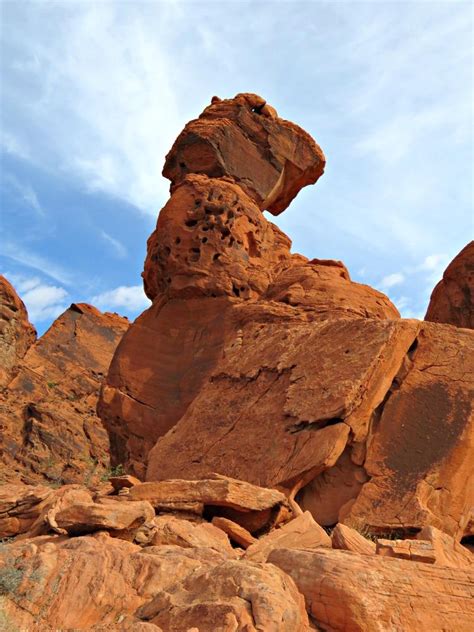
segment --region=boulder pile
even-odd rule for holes
[[[166,158],[163,174],[171,181],[170,196],[149,239],[142,280],[152,304],[133,324],[84,304],[72,306],[37,343],[21,301],[7,282],[1,296],[0,354],[6,358],[3,367],[0,514],[0,628],[37,631],[70,630],[201,632],[449,630],[471,631],[474,618],[473,514],[474,494],[474,332],[468,329],[473,310],[468,246],[451,265],[435,292],[425,321],[403,320],[386,295],[352,281],[344,263],[292,254],[290,240],[263,213],[281,214],[303,187],[316,182],[325,169],[324,153],[303,129],[277,116],[276,110],[255,94],[240,94],[229,100],[215,97],[199,118],[187,124]],[[94,465],[93,472],[80,464],[86,452]],[[57,476],[49,470],[50,454],[57,460]]]

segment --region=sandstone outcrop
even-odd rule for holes
[[[261,214],[263,208],[282,210],[304,182],[298,178],[288,196],[286,175],[274,208],[267,203],[262,169],[252,169],[252,176],[241,177],[243,144],[223,142],[247,129],[245,139],[270,166],[268,173],[292,154],[299,155],[300,175],[309,172],[320,159],[318,148],[299,130],[288,135],[283,123],[255,96],[239,95],[233,100],[215,100],[199,119],[192,121],[178,138],[167,159],[164,174],[172,180],[171,197],[159,215],[156,229],[149,239],[143,278],[146,292],[154,303],[130,328],[116,351],[99,403],[99,413],[110,435],[113,462],[148,482],[174,478],[203,479],[216,472],[265,487],[277,487],[311,513],[318,524],[331,527],[340,522],[382,535],[395,530],[402,538],[432,524],[459,539],[468,533],[474,486],[471,464],[474,435],[472,407],[474,340],[471,334],[440,325],[402,319],[386,297],[352,281],[345,266],[338,261],[305,258],[290,252],[291,241]],[[280,139],[267,144],[267,126]],[[252,533],[257,528],[226,515]]]
[[[440,282],[436,286],[432,293],[425,320],[434,322],[451,324],[460,327],[474,329],[474,241],[470,241],[460,252],[447,267]]]
[[[321,149],[307,133],[296,125],[278,117],[276,111],[260,97],[254,94],[239,94],[233,99],[215,99],[203,112],[199,118],[188,123],[175,142],[166,159],[163,175],[172,181],[172,188],[177,186],[188,173],[205,174],[213,178],[230,176],[262,210],[268,210],[275,215],[282,213],[303,186],[315,183],[324,171],[325,158]]]
[[[95,412],[100,384],[108,368],[113,352],[129,324],[127,320],[114,314],[102,313],[93,307],[85,304],[74,304],[58,318],[43,336],[31,345],[32,335],[23,314],[19,331],[23,331],[23,347],[18,343],[17,348],[29,347],[22,359],[17,361],[16,369],[0,395],[0,481],[48,482],[56,484],[79,482],[96,483],[109,467],[109,444],[108,437]],[[22,314],[21,305],[17,314]]]
[[[0,538],[12,538],[0,544],[0,628],[47,632],[70,630],[169,632],[303,632],[311,629],[371,632],[398,630],[472,630],[474,578],[469,539],[473,535],[474,332],[449,325],[402,319],[387,297],[353,281],[342,262],[293,255],[290,240],[261,213],[281,213],[302,187],[315,182],[324,169],[324,154],[304,130],[279,118],[275,110],[257,95],[241,94],[227,101],[215,97],[200,117],[186,126],[168,155],[163,173],[171,180],[171,195],[149,240],[143,280],[152,304],[121,337],[129,323],[85,305],[73,305],[38,342],[17,345],[8,357],[8,388],[3,391],[6,435],[2,448],[4,486],[0,490]],[[103,476],[108,446],[93,409],[102,382],[98,413],[109,434],[113,476]],[[18,307],[19,318],[7,335],[15,342],[27,318]],[[45,456],[53,455],[59,464],[55,473]],[[117,345],[106,381],[101,378]]]
[[[455,569],[396,559],[389,559],[376,555],[358,555],[354,552],[321,548],[316,551],[297,551],[289,549],[278,549],[270,554],[269,561],[290,575],[305,598],[308,611],[315,622],[325,630],[348,632],[386,632],[390,630],[417,630],[470,632],[474,616],[474,573],[467,569]]]
[[[36,331],[29,321],[25,306],[8,280],[0,274],[0,387],[7,385],[13,376],[18,365],[30,347],[36,341]]]

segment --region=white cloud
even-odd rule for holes
[[[92,297],[91,302],[93,305],[103,310],[124,309],[131,312],[136,312],[141,311],[150,306],[151,302],[146,296],[141,285],[135,286],[121,286]]]
[[[6,82],[24,81],[24,95],[20,106],[11,105],[12,116],[4,116],[7,132],[3,143],[12,152],[28,155],[22,148],[27,134],[32,135],[30,160],[49,169],[61,171],[80,180],[86,189],[106,193],[124,200],[155,216],[157,207],[167,196],[168,185],[160,176],[164,157],[184,122],[180,115],[176,93],[175,58],[163,43],[173,37],[174,29],[168,26],[179,11],[170,3],[160,3],[159,9],[149,4],[147,12],[153,14],[150,21],[144,17],[144,4],[73,3],[67,12],[52,5],[47,7],[27,6],[28,16],[22,16],[22,6],[15,7],[15,18],[23,23],[21,29],[8,31],[15,41],[9,40],[4,47],[12,49]],[[54,30],[54,38],[50,37],[49,28]],[[48,26],[43,28],[46,15]],[[27,94],[34,88],[34,94]]]
[[[54,319],[66,310],[67,304],[68,293],[64,288],[48,284],[43,282],[37,277],[26,277],[21,275],[9,274],[8,272],[3,275],[13,284],[18,294],[25,304],[28,312],[29,318],[33,323]]]
[[[100,234],[103,240],[107,242],[111,247],[112,250],[117,257],[122,259],[127,257],[127,250],[123,244],[118,240],[114,238],[101,229]]]
[[[403,283],[405,279],[404,274],[400,273],[393,273],[386,276],[379,282],[378,286],[384,289],[388,289],[392,287]]]

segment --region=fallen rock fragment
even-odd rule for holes
[[[367,319],[337,319],[310,324],[281,322],[264,326],[252,323],[241,329],[240,338],[225,348],[225,358],[216,368],[176,426],[157,442],[149,454],[147,478],[152,480],[176,477],[199,478],[216,471],[266,487],[281,486],[293,493],[335,464],[346,448],[350,432],[362,442],[367,435],[372,413],[383,401],[418,331],[418,324],[412,321],[383,321]]]
[[[467,569],[456,569],[396,559],[388,559],[378,555],[366,556],[347,551],[320,548],[314,551],[278,549],[270,554],[268,561],[282,569],[293,578],[300,592],[304,595],[309,613],[318,625],[325,629],[344,632],[384,632],[388,630],[417,630],[470,632],[474,618],[474,573]]]
[[[372,555],[376,553],[376,545],[374,541],[369,540],[359,533],[356,530],[341,523],[338,523],[334,528],[331,534],[332,546],[335,549],[339,549],[351,551],[363,555]]]
[[[142,483],[131,488],[127,498],[131,500],[145,500],[149,502],[157,509],[165,509],[169,504],[174,508],[182,503],[185,508],[191,503],[198,503],[205,506],[228,507],[240,512],[261,511],[277,507],[285,502],[285,495],[274,489],[267,489],[245,482],[214,474],[213,478],[197,480],[170,480]]]
[[[229,536],[230,540],[236,543],[244,549],[246,549],[257,541],[247,529],[227,518],[217,516],[212,519],[212,524],[220,529]]]
[[[27,531],[40,515],[46,501],[53,493],[52,489],[41,485],[33,486],[29,486],[21,484],[5,484],[0,486],[0,538],[11,537]]]
[[[151,520],[156,516],[153,507],[147,501],[121,502],[111,498],[97,503],[88,503],[74,504],[56,513],[53,520],[49,516],[49,524],[55,531],[61,534],[78,535],[89,533],[100,530],[109,530],[114,532],[134,529]]]
[[[266,562],[271,552],[272,551],[279,548],[290,549],[294,548],[299,549],[311,549],[321,547],[332,547],[331,539],[324,529],[321,528],[314,520],[309,512],[305,512],[293,520],[263,536],[248,548],[245,554],[244,558],[257,562]]]
[[[433,548],[435,556],[435,564],[455,568],[473,567],[474,563],[474,554],[449,535],[431,526],[426,526],[416,535],[417,539],[426,540],[430,542]]]
[[[433,545],[430,541],[417,539],[418,540],[391,540],[379,538],[376,544],[376,553],[382,556],[403,559],[410,561],[434,564],[436,560],[436,556]]]
[[[203,548],[207,547],[219,551],[229,557],[235,557],[236,555],[225,532],[216,525],[204,521],[200,523],[194,524],[188,520],[184,520],[172,515],[162,515],[154,518],[146,524],[142,532],[141,536],[135,537],[135,541],[141,544],[145,544],[149,546],[158,546],[169,545],[180,546],[186,548]]]

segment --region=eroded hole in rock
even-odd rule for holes
[[[259,257],[260,253],[253,233],[248,231],[247,235],[248,247],[249,256],[252,257]]]
[[[171,250],[170,247],[166,246],[164,248],[164,253],[167,257],[168,256],[171,254]]]
[[[193,227],[197,225],[198,221],[194,219],[190,219],[185,221],[185,225],[188,227]]]
[[[180,162],[179,165],[181,168],[186,169],[186,164],[184,162]]]
[[[232,291],[235,296],[240,297],[240,290],[234,283],[232,286]]]
[[[201,240],[201,241],[203,244],[207,243],[208,239],[207,237],[203,237]]]
[[[474,535],[466,535],[468,536],[464,536],[461,540],[460,543],[467,548],[473,553],[474,553]]]
[[[224,227],[222,230],[221,237],[221,239],[224,239],[230,235],[230,230],[228,228]]]
[[[180,244],[181,243],[181,239],[178,235],[178,237],[176,237],[175,242],[176,244]]]
[[[217,261],[221,256],[221,254],[219,253],[215,253],[213,256],[213,261]]]
[[[418,339],[416,338],[409,348],[407,354],[410,359],[413,359],[413,357],[418,346]]]

